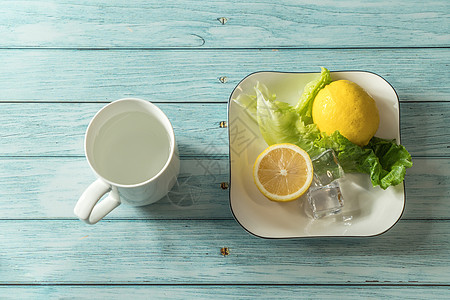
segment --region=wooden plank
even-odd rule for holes
[[[450,161],[446,159],[428,159],[413,158],[413,167],[407,170],[407,174],[405,180],[406,202],[406,207],[402,218],[421,219],[450,219],[450,204],[448,200],[450,197],[450,171]]]
[[[435,222],[421,221],[401,221],[384,235],[373,238],[351,238],[287,240],[267,240],[250,236],[233,220],[195,221],[191,220],[117,221],[104,221],[92,226],[76,221],[1,221],[0,228],[2,235],[2,246],[0,276],[0,284],[122,284],[147,283],[157,285],[168,283],[176,284],[369,284],[381,282],[387,284],[450,284],[448,269],[450,250],[450,223],[446,221]],[[221,253],[222,246],[229,248],[229,255],[224,257]]]
[[[99,109],[103,107],[106,103],[69,103],[59,104],[37,103],[0,103],[0,118],[2,122],[0,134],[0,155],[11,156],[34,156],[38,155],[51,156],[84,156],[84,134],[91,119]],[[167,114],[173,125],[178,146],[181,155],[186,156],[223,155],[228,154],[228,136],[226,128],[220,128],[220,121],[227,121],[227,113],[226,104],[157,104]]]
[[[99,109],[105,105],[97,103],[0,103],[0,119],[2,123],[0,130],[0,156],[84,156],[83,147],[84,134],[90,120]],[[227,104],[201,104],[197,103],[169,104],[157,104],[166,113],[173,124],[181,156],[229,155],[227,129],[218,127],[221,121],[227,120]],[[450,102],[424,102],[420,103],[401,103],[401,124],[402,142],[413,156],[449,156],[450,132],[446,129],[450,127]]]
[[[3,299],[31,299],[44,298],[59,299],[87,297],[100,299],[123,299],[133,295],[133,299],[194,299],[237,299],[251,299],[260,298],[263,294],[265,299],[291,299],[295,298],[346,299],[378,299],[382,298],[397,299],[415,299],[425,295],[430,299],[446,299],[449,294],[449,286],[325,286],[278,286],[254,285],[234,286],[230,285],[184,286],[170,285],[156,286],[152,285],[148,286],[137,285],[127,286],[51,286],[1,286],[0,291]]]
[[[95,178],[84,158],[0,158],[0,219],[75,219],[73,208],[80,195],[84,190]],[[228,190],[221,189],[220,184],[229,180],[228,160],[200,159],[182,159],[181,164],[181,171],[178,181],[179,185],[174,188],[167,197],[152,205],[144,207],[137,208],[124,204],[110,214],[106,219],[147,219],[151,220],[168,219],[229,219],[233,219],[229,206],[229,197]],[[414,160],[414,167],[408,170],[405,183],[406,187],[406,207],[402,219],[450,219],[450,175],[448,171],[450,167],[450,159],[427,159],[419,158]]]
[[[65,218],[76,219],[73,210],[75,204],[81,194],[95,178],[84,158],[20,158],[16,159],[0,159],[0,214],[0,219],[28,219]],[[110,214],[108,218],[115,219],[119,218],[146,219],[232,219],[228,201],[228,191],[221,189],[220,183],[228,181],[228,160],[195,159],[187,160],[183,159],[177,185],[165,198],[154,204],[144,207],[134,207],[124,204]],[[14,174],[13,179],[10,174]]]
[[[331,1],[306,1],[298,2],[287,0],[274,2],[269,0],[259,1],[234,1],[221,2],[177,1],[166,1],[163,6],[159,1],[87,1],[79,1],[75,4],[64,1],[51,1],[45,2],[35,1],[4,1],[0,21],[0,47],[144,47],[202,47],[216,48],[245,47],[384,47],[449,46],[450,36],[446,27],[441,25],[449,20],[449,6],[446,0],[422,1],[381,1],[354,5],[354,1],[342,1],[338,3]],[[224,16],[228,21],[223,25],[217,20]]]
[[[125,97],[133,96],[159,102],[226,102],[234,88],[247,74],[257,71],[319,72],[319,66],[324,66],[332,70],[365,70],[374,72],[382,76],[392,84],[397,91],[401,101],[449,101],[450,83],[446,73],[450,57],[450,49],[374,49],[274,50],[258,50],[221,50],[190,51],[186,50],[146,51],[125,51],[29,50],[0,50],[0,59],[3,68],[0,77],[0,101],[53,101],[98,102],[111,101]],[[218,78],[227,77],[223,84]]]
[[[401,103],[400,108],[400,119],[401,141],[408,151],[414,156],[444,156],[448,157],[450,154],[450,108],[449,103],[431,103],[421,102],[419,103]]]

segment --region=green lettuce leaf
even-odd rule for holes
[[[395,140],[390,140],[373,137],[365,148],[371,149],[379,160],[382,170],[379,177],[379,185],[384,189],[390,186],[394,186],[401,183],[404,179],[406,173],[406,169],[412,167],[412,160],[411,156],[404,146],[396,144]]]
[[[361,147],[352,143],[337,131],[328,136],[324,135],[322,139],[318,140],[315,145],[317,148],[324,149],[333,148],[338,155],[338,159],[345,172],[352,173],[356,172],[369,174],[373,186],[379,186],[383,189],[399,184],[403,181],[406,173],[406,168],[412,167],[412,160],[410,155],[404,146],[396,144],[395,140],[382,139],[377,137],[373,137],[367,146]]]
[[[237,103],[257,122],[261,133],[268,145],[279,143],[294,143],[306,151],[313,158],[328,149],[334,149],[345,172],[352,173],[356,172],[369,174],[373,186],[379,186],[384,189],[399,184],[404,180],[406,169],[412,166],[411,156],[402,145],[397,145],[395,140],[389,140],[373,137],[367,146],[361,147],[352,143],[338,132],[328,135],[320,132],[312,119],[312,105],[317,94],[323,87],[331,82],[330,72],[326,68],[322,68],[320,76],[306,85],[296,105],[292,106],[285,102],[277,100],[276,95],[272,94],[264,84],[258,83],[255,88],[256,95],[241,95],[236,99],[232,99]]]
[[[258,83],[255,88],[257,105],[256,112],[256,119],[258,123],[260,131],[267,144],[270,145],[277,143],[291,143],[297,145],[312,155],[320,153],[314,147],[314,142],[320,138],[320,133],[317,127],[312,121],[311,113],[313,100],[320,89],[327,84],[331,82],[330,73],[327,69],[323,68],[320,76],[306,85],[300,98],[294,107],[285,102],[276,100],[276,95],[271,94],[265,85]]]
[[[275,100],[275,97],[268,94],[258,88],[255,88],[257,100],[257,120],[261,134],[268,145],[279,143],[291,143],[297,145],[308,152],[314,152],[314,142],[320,138],[320,132],[315,124],[311,124],[305,125],[302,118],[292,106],[285,102]]]
[[[240,105],[251,118],[256,122],[257,122],[257,116],[256,118],[257,110],[257,104],[256,97],[255,95],[241,94],[236,98],[232,100]]]
[[[294,110],[292,106],[285,102],[276,101],[274,96],[269,95],[259,87],[255,87],[255,89],[257,100],[257,120],[261,134],[269,146],[276,143],[294,143],[299,138],[299,133],[295,125],[299,118],[299,115]]]
[[[312,116],[312,108],[314,100],[317,94],[321,89],[332,81],[329,70],[321,66],[321,72],[320,76],[316,79],[310,82],[306,85],[300,98],[297,104],[294,108],[300,116],[302,116],[304,122],[307,124],[313,123]]]

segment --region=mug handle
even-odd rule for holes
[[[121,204],[120,199],[117,187],[112,186],[99,178],[90,185],[83,193],[79,199],[74,209],[75,215],[81,220],[91,225],[96,223],[103,218],[115,208]],[[99,203],[97,204],[101,197],[109,192],[109,195]]]

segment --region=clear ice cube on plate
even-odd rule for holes
[[[318,219],[323,217],[340,213],[343,207],[344,202],[339,183],[340,179],[344,177],[344,172],[340,164],[333,149],[329,149],[312,159],[314,173],[313,182],[307,193],[308,201],[314,218]]]
[[[344,200],[340,189],[338,181],[334,181],[329,184],[325,186],[316,186],[310,188],[307,194],[309,203],[311,207],[313,216],[316,219],[318,219],[326,216],[333,215],[340,213],[342,209],[344,204]]]
[[[314,171],[314,184],[319,185],[325,186],[338,179],[344,176],[344,172],[341,166],[333,149],[328,149],[316,157],[312,158],[312,162]]]

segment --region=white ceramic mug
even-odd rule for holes
[[[73,211],[80,219],[89,224],[95,224],[123,202],[136,206],[141,206],[153,203],[165,196],[175,183],[179,172],[180,164],[178,152],[172,125],[166,115],[156,105],[141,99],[128,98],[115,101],[102,108],[91,121],[86,131],[84,147],[87,160],[91,168],[98,178],[83,192]],[[110,193],[102,201],[98,202],[106,193]]]

